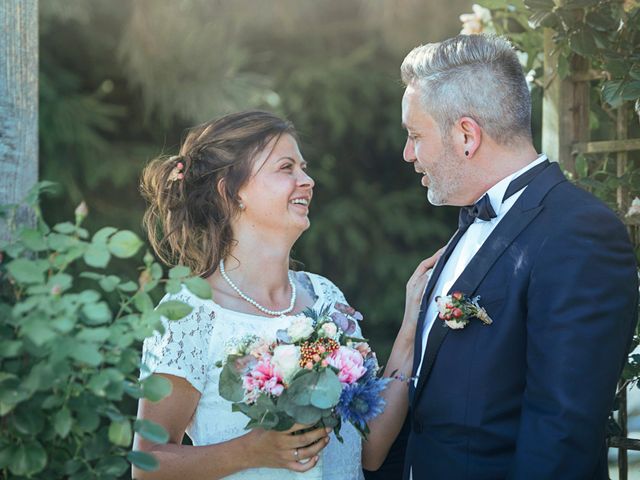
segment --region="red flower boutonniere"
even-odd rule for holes
[[[445,325],[453,329],[462,329],[468,324],[471,318],[476,317],[486,325],[492,324],[492,320],[489,316],[485,309],[478,304],[480,296],[471,298],[461,292],[457,291],[450,295],[435,297],[439,312],[439,318],[444,321]]]

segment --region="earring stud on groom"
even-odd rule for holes
[[[418,47],[408,54],[400,68],[406,88],[402,103],[403,123],[408,135],[403,158],[420,173],[431,204],[461,206],[460,226],[436,266],[425,291],[414,346],[414,381],[410,389],[409,433],[403,478],[426,479],[608,479],[605,427],[637,317],[637,279],[635,258],[624,226],[604,204],[566,180],[557,164],[534,151],[530,125],[530,96],[521,67],[509,42],[498,37],[476,35],[455,37],[442,42]],[[473,320],[460,329],[448,327],[436,299],[456,292],[475,299],[493,321],[489,326]]]

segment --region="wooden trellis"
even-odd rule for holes
[[[600,78],[600,74],[589,69],[588,60],[576,56],[572,61],[570,77],[562,79],[557,75],[556,58],[559,52],[554,52],[553,31],[547,30],[544,35],[544,93],[543,100],[542,149],[553,160],[557,160],[565,170],[576,177],[576,158],[578,154],[616,153],[617,176],[620,177],[628,171],[628,151],[640,150],[640,138],[628,139],[628,112],[625,105],[616,111],[616,138],[604,141],[590,141],[589,119],[591,82]],[[619,480],[628,480],[627,450],[640,450],[640,440],[627,438],[627,385],[621,382],[620,386],[618,421],[621,428],[621,435],[607,439],[609,447],[618,449],[618,458]],[[629,194],[624,187],[617,187],[617,204],[620,211],[627,211],[630,201]],[[634,243],[638,242],[637,227],[630,227],[630,234]]]

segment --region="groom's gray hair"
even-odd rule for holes
[[[401,67],[402,82],[406,85],[412,84],[419,88],[423,105],[438,125],[443,135],[448,135],[455,122],[464,116],[472,117],[490,137],[500,144],[507,145],[526,139],[531,140],[531,102],[529,90],[520,64],[512,45],[504,38],[493,35],[459,35],[439,43],[432,43],[414,48],[405,58]]]

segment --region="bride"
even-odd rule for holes
[[[211,283],[213,300],[201,300],[185,289],[162,300],[179,299],[195,308],[182,320],[170,322],[163,319],[165,330],[146,339],[143,346],[143,363],[148,371],[168,378],[173,387],[171,395],[156,403],[141,398],[137,417],[161,424],[169,433],[169,443],[158,446],[136,435],[133,448],[154,454],[161,466],[152,473],[133,468],[133,478],[244,479],[272,479],[301,478],[322,459],[322,479],[362,479],[361,440],[355,428],[346,422],[341,431],[345,443],[339,443],[329,429],[317,428],[309,431],[309,425],[296,425],[288,431],[243,430],[248,418],[232,412],[230,404],[218,395],[220,369],[214,365],[225,356],[225,348],[232,340],[251,334],[270,339],[309,306],[347,304],[342,292],[326,278],[309,272],[294,272],[289,269],[291,247],[310,224],[308,216],[315,181],[306,173],[306,163],[299,150],[293,125],[267,112],[253,111],[231,114],[191,129],[176,157],[154,159],[144,170],[141,189],[149,205],[145,217],[145,223],[154,252],[168,265],[185,265]],[[370,464],[380,464],[401,425],[406,411],[406,386],[394,381],[385,394],[388,409],[373,425],[370,440],[364,449]],[[407,307],[402,331],[410,341],[397,341],[387,370],[409,371],[412,347],[411,326],[417,317],[421,293],[426,281],[426,272],[434,263],[433,256],[418,267],[407,287]],[[181,445],[185,432],[189,435],[193,445]],[[407,345],[411,352],[400,352]],[[291,434],[305,428],[306,433]]]

